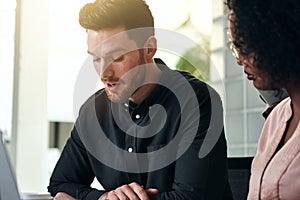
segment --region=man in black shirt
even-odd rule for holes
[[[97,0],[84,6],[80,12],[80,23],[87,31],[88,53],[92,55],[94,66],[105,87],[94,94],[81,107],[76,123],[52,174],[48,190],[56,200],[64,199],[111,200],[161,200],[184,199],[194,200],[207,199],[211,200],[224,199],[231,199],[231,194],[227,179],[226,148],[226,142],[223,127],[222,103],[217,93],[210,87],[188,73],[169,69],[162,60],[153,58],[157,48],[152,14],[144,0]],[[105,190],[100,190],[89,187],[96,177]]]

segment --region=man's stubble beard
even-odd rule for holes
[[[143,70],[145,66],[142,66],[146,64],[146,63],[144,60],[143,54],[143,50],[141,48],[139,51],[139,64],[130,70],[137,70],[141,69],[143,71],[140,73],[135,73],[135,76],[132,76],[130,80],[131,81],[122,81],[125,83],[121,83],[121,85],[116,86],[119,87],[123,87],[122,84],[126,84],[127,82],[127,86],[124,86],[124,89],[123,89],[117,88],[116,93],[112,93],[112,95],[105,87],[105,91],[108,97],[112,102],[119,103],[124,103],[128,102],[129,99],[134,93],[138,88],[142,86],[145,79],[145,70]],[[143,72],[144,76],[142,77],[141,75]],[[120,81],[121,80],[117,81],[120,82]]]

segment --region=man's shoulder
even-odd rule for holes
[[[190,84],[199,86],[200,87],[206,87],[207,85],[208,84],[203,81],[199,79],[190,73],[185,71],[176,70],[174,70],[178,72],[187,79]]]
[[[217,93],[216,90],[207,83],[199,79],[191,74],[191,73],[183,71],[175,70],[176,71],[182,75],[189,83],[195,92],[196,94],[205,95],[209,93]]]
[[[102,103],[102,104],[108,100],[104,89],[105,88],[101,89],[97,91],[88,98],[82,105],[80,109],[80,113],[81,113],[88,109],[92,106],[94,108],[96,104],[95,105],[96,101],[98,105],[98,103]]]
[[[169,81],[175,84],[178,83],[176,84],[180,83],[180,78],[183,77],[188,81],[193,88],[204,89],[207,87],[207,84],[203,81],[195,77],[195,76],[188,72],[176,69],[172,69],[167,66],[164,62],[164,61],[159,58],[155,58],[155,62],[164,73],[165,74],[164,77],[165,78]]]
[[[83,105],[88,104],[89,104],[95,101],[95,100],[97,101],[101,100],[99,101],[104,101],[106,99],[106,95],[105,90],[103,87],[102,89],[100,89],[93,94],[87,99]]]

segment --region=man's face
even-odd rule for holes
[[[97,72],[105,86],[105,90],[110,100],[114,102],[125,102],[133,94],[137,87],[142,86],[145,76],[145,70],[141,67],[138,66],[145,64],[144,59],[137,46],[135,41],[130,39],[129,38],[124,28],[120,27],[119,28],[107,29],[99,30],[101,31],[88,30],[88,36],[87,40],[88,46],[88,51],[93,57],[94,66]]]

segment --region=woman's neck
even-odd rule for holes
[[[298,118],[299,120],[300,116],[300,83],[296,84],[290,85],[288,85],[286,88],[291,99],[292,108],[294,117]]]

